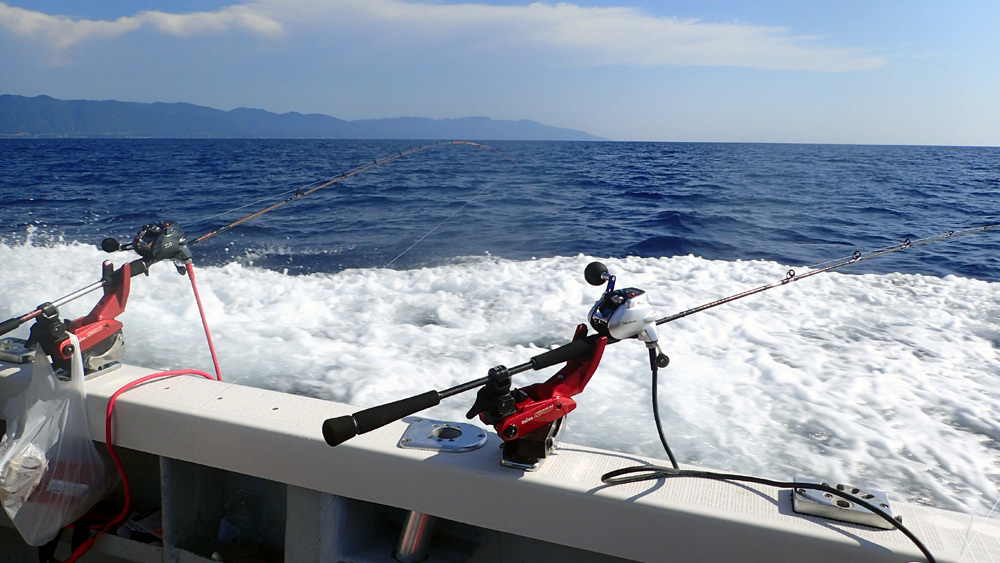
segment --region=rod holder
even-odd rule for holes
[[[410,511],[407,515],[394,555],[395,559],[401,563],[416,563],[426,559],[428,550],[433,534],[434,525],[436,521],[436,517],[427,514],[414,511]]]

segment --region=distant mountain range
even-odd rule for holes
[[[475,117],[440,119],[408,117],[348,121],[325,115],[292,113],[277,114],[258,109],[242,108],[226,111],[184,103],[142,103],[111,101],[60,100],[47,96],[28,97],[13,95],[0,95],[0,137],[134,137],[157,138],[318,138],[341,139],[466,139],[489,140],[603,140],[585,132],[548,126],[529,120],[514,121]]]

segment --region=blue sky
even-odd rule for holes
[[[619,140],[795,142],[972,145],[1000,145],[1000,1],[779,1],[756,3],[729,1],[578,0],[570,2],[407,0],[182,0],[20,1],[0,2],[0,93],[79,99],[186,102],[218,108],[252,107],[277,112],[321,113],[347,119],[411,116],[443,118],[485,115],[497,119],[527,119]]]

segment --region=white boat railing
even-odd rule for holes
[[[923,561],[919,552],[902,533],[797,514],[792,507],[791,492],[753,485],[683,478],[607,487],[601,484],[601,475],[615,469],[658,460],[563,443],[536,472],[500,467],[499,437],[488,431],[485,447],[463,452],[438,452],[398,447],[414,416],[369,433],[331,449],[320,434],[323,420],[355,411],[350,405],[181,375],[144,384],[122,395],[115,405],[114,438],[134,486],[136,510],[162,511],[162,546],[112,537],[97,543],[96,551],[133,561],[210,561],[214,554],[226,561],[227,550],[256,549],[270,560],[368,562],[419,559],[425,547],[427,561],[731,561],[890,562]],[[968,563],[1000,561],[1000,523],[951,512],[895,502],[894,509],[940,561]],[[123,385],[153,371],[125,366],[87,381],[88,412],[96,441],[104,440],[104,415],[109,397]],[[0,362],[0,403],[26,385],[31,367]],[[252,547],[227,544],[238,539]]]

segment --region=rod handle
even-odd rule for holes
[[[545,352],[532,358],[530,362],[532,369],[537,370],[578,358],[589,352],[593,347],[594,341],[599,335],[595,334],[584,338],[580,338],[553,350]]]
[[[22,322],[20,318],[11,318],[0,323],[0,335],[2,335],[12,331],[20,326]]]
[[[149,266],[144,259],[138,259],[129,263],[130,269],[130,277],[134,277],[140,274],[147,273]]]
[[[323,435],[327,443],[331,446],[336,446],[353,437],[376,429],[407,416],[439,404],[441,399],[438,391],[428,391],[428,392],[408,398],[358,411],[352,415],[347,415],[328,419],[323,422],[322,429]]]

